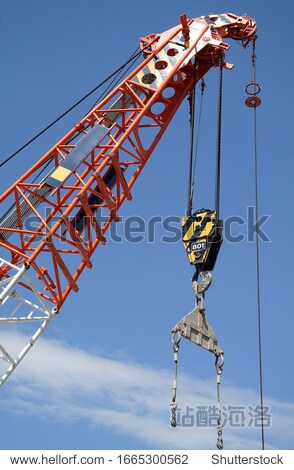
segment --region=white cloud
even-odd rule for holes
[[[122,433],[131,438],[141,439],[143,446],[159,448],[215,449],[216,429],[212,427],[179,427],[173,430],[169,425],[169,403],[171,398],[173,371],[153,368],[142,364],[111,359],[91,354],[58,341],[41,338],[4,387],[10,392],[2,394],[0,406],[11,409],[26,416],[31,415],[69,423],[81,419],[87,419],[89,423],[109,428],[116,433]],[[273,427],[267,430],[270,440],[266,447],[278,447],[279,439],[284,439],[284,448],[291,448],[290,443],[294,441],[293,420],[294,404],[287,404],[266,398],[266,404],[270,403],[273,416]],[[216,405],[216,387],[214,381],[203,381],[181,374],[179,396],[180,405]],[[224,431],[225,449],[249,449],[260,448],[260,430],[253,427],[236,428],[225,426]],[[259,398],[255,391],[228,386],[224,383],[222,390],[223,404],[246,406],[259,404]],[[13,349],[24,343],[24,337],[19,334],[13,334],[6,332],[2,338]]]

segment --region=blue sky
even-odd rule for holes
[[[238,14],[247,13],[258,21],[257,66],[258,80],[262,87],[262,105],[258,110],[258,143],[260,186],[260,214],[271,215],[263,227],[271,242],[261,243],[261,292],[265,405],[271,406],[272,422],[265,434],[266,448],[293,449],[293,414],[292,333],[293,329],[292,270],[293,253],[288,238],[294,228],[291,214],[293,164],[291,143],[293,99],[290,20],[294,5],[288,1],[268,1],[266,7],[254,0],[236,1],[150,1],[144,5],[134,1],[98,2],[14,0],[2,3],[0,13],[1,85],[1,135],[0,160],[4,159],[127,60],[138,44],[138,38],[154,32],[160,33],[178,24],[180,15],[185,12],[189,18],[228,11]],[[80,293],[71,295],[58,316],[15,373],[0,391],[1,449],[86,449],[215,448],[215,428],[169,428],[169,403],[172,391],[173,359],[169,331],[193,306],[194,301],[190,281],[193,271],[189,265],[181,242],[163,243],[164,230],[156,225],[155,241],[110,243],[98,248],[93,258],[93,269],[84,273],[79,285]],[[240,229],[245,238],[241,243],[224,242],[215,268],[213,284],[207,295],[207,315],[225,352],[222,397],[225,406],[256,406],[259,400],[255,244],[246,239],[247,223]],[[244,104],[244,86],[251,81],[251,53],[234,43],[227,54],[227,61],[236,64],[231,72],[224,71],[223,154],[221,212],[224,219],[234,215],[247,219],[247,207],[254,205],[252,113]],[[133,189],[133,201],[125,203],[120,214],[125,219],[136,214],[146,221],[155,216],[183,216],[185,211],[189,142],[188,107],[184,102]],[[214,362],[210,354],[182,340],[180,355],[179,390],[178,398],[181,405],[214,405],[216,401]],[[217,70],[212,70],[207,76],[198,158],[196,189],[199,207],[213,205],[216,111]],[[1,192],[41,156],[85,114],[96,100],[92,97],[3,169],[0,175]],[[226,427],[224,431],[225,448],[260,448],[260,430],[247,425],[243,428]],[[8,339],[12,345],[20,345],[25,332],[19,328],[0,332],[0,338]],[[282,16],[287,10],[287,22]]]

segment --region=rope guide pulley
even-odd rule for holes
[[[252,43],[252,66],[253,72],[252,81],[248,84],[245,86],[244,90],[248,96],[245,102],[246,105],[251,108],[257,108],[261,103],[261,99],[257,96],[260,92],[261,91],[261,87],[256,81],[256,63],[255,42],[257,37],[254,37]]]
[[[249,96],[246,98],[245,103],[248,107],[253,108],[259,107],[261,103],[261,99],[257,96],[260,92],[261,90],[261,86],[257,83],[253,81],[246,85],[245,89],[244,90]]]

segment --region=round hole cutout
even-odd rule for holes
[[[165,109],[165,104],[159,101],[155,103],[154,104],[151,109],[151,112],[155,115],[159,115],[163,113]]]
[[[158,70],[163,70],[168,66],[168,62],[167,62],[163,60],[157,60],[155,64],[155,68]]]
[[[151,73],[146,73],[142,78],[142,82],[145,84],[149,84],[149,85],[156,81],[157,78],[155,74]]]
[[[171,57],[172,57],[176,56],[179,52],[179,50],[175,48],[171,48],[167,50],[167,55]]]

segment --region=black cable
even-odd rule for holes
[[[38,180],[41,175],[46,169],[50,164],[54,158],[54,155],[52,155],[43,166],[40,171],[35,177],[32,181],[32,183],[34,183]]]
[[[129,60],[131,61],[129,66],[124,72],[124,69],[118,70],[116,76],[106,88],[99,96],[95,102],[88,111],[85,116],[91,112],[100,101],[104,98],[108,91],[112,91],[119,82],[127,73],[132,67],[138,58],[139,56],[137,53],[139,46],[134,52],[130,58]],[[74,135],[73,137],[66,142],[66,145],[70,144],[75,139],[77,135]],[[90,124],[84,126],[84,130],[87,130],[90,126]],[[124,73],[121,75],[122,71]]]
[[[196,69],[196,54],[194,61],[193,78],[193,88],[192,88],[189,101],[190,105],[190,146],[189,161],[188,178],[187,201],[187,209],[186,214],[187,216],[192,215],[193,203],[192,193],[193,181],[193,165],[194,145],[195,123],[195,111],[196,93],[195,88],[197,79],[196,74],[197,70]]]
[[[257,288],[257,312],[258,334],[259,369],[260,395],[261,417],[261,440],[262,450],[266,449],[265,448],[264,421],[263,385],[262,343],[261,313],[261,304],[260,281],[260,264],[259,241],[259,227],[258,223],[259,219],[259,196],[258,173],[258,164],[257,141],[257,107],[254,106],[254,155],[254,167],[255,189],[255,209],[256,231],[256,239],[255,243],[256,247],[256,266]],[[252,61],[253,65],[253,83],[256,84],[256,70],[255,39],[253,45]]]
[[[261,306],[260,283],[260,266],[259,243],[258,224],[259,216],[258,203],[259,199],[258,188],[258,169],[257,146],[257,139],[256,133],[257,129],[256,108],[254,108],[254,145],[255,149],[254,154],[255,180],[255,205],[256,235],[256,265],[257,287],[257,299],[258,329],[258,338],[259,360],[259,369],[260,391],[261,420],[262,446],[263,451],[265,447],[264,426],[264,416],[263,393],[263,382],[262,359],[262,344],[261,321]]]
[[[201,88],[201,92],[200,105],[198,121],[197,133],[195,146],[194,159],[193,166],[192,187],[192,204],[193,202],[194,190],[195,178],[197,159],[199,142],[200,132],[202,114],[203,102],[204,90],[206,85],[205,84],[203,79],[202,78]]]
[[[106,94],[109,90],[112,91],[112,90],[118,83],[121,78],[127,74],[127,73],[132,67],[136,61],[138,57],[137,53],[139,49],[139,46],[134,52],[130,58],[130,64],[128,68],[124,71],[123,69],[119,70],[114,78],[106,88],[100,95],[97,99],[93,105],[89,110],[87,114],[104,98]]]
[[[216,161],[215,184],[215,206],[216,216],[219,220],[220,208],[220,188],[221,180],[220,176],[221,166],[221,140],[222,118],[222,73],[223,59],[221,54],[219,60],[219,69],[218,92],[218,100],[217,123],[217,128],[216,151]]]
[[[141,49],[136,55],[132,55],[131,58],[118,69],[109,76],[95,87],[88,93],[63,113],[57,118],[48,125],[41,131],[11,155],[4,160],[0,163],[0,167],[4,166],[8,162],[44,133],[76,107],[102,86],[110,79],[114,76],[133,60],[142,53]]]
[[[130,63],[129,67],[125,70],[123,75],[125,75],[133,65],[141,53],[142,51],[138,52],[138,47],[131,56],[129,60],[118,69],[106,79],[102,82],[90,92],[82,99],[74,105],[62,115],[50,124],[32,139],[19,149],[13,154],[0,164],[0,168],[2,166],[10,160],[45,132],[75,107],[101,86],[113,76],[116,75],[114,79],[106,89],[100,96],[98,99],[88,112],[87,114],[94,108],[97,103],[109,88],[113,85],[112,89],[115,85],[114,81],[118,80],[121,73],[124,69],[126,65]],[[50,164],[55,156],[53,154],[44,164],[39,172],[32,181],[32,183],[35,183]],[[2,223],[15,207],[15,203],[13,203],[5,212],[0,218],[0,223]],[[74,136],[65,143],[68,144],[72,142],[76,136]]]
[[[37,174],[35,178],[33,179],[32,184],[36,182],[39,177],[51,163],[54,157],[54,156],[55,155],[51,156],[44,166],[42,167],[41,171]],[[16,203],[14,202],[5,212],[0,218],[0,224],[4,221],[9,214],[15,209]]]

